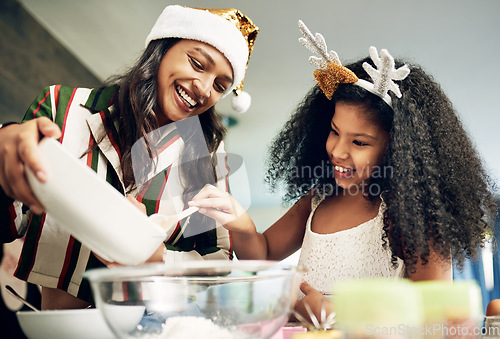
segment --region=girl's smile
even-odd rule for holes
[[[344,189],[348,189],[354,186],[358,187],[368,182],[372,174],[374,167],[378,165],[383,155],[389,138],[387,133],[377,124],[371,119],[372,112],[361,104],[351,104],[343,102],[337,102],[335,106],[335,112],[331,121],[331,130],[326,143],[326,149],[334,169],[335,180],[338,185]]]
[[[353,168],[348,168],[337,165],[334,165],[334,169],[340,173],[351,173],[356,170]]]
[[[334,167],[335,177],[344,178],[352,177],[354,174],[356,170],[353,168],[348,168],[337,165],[334,165]]]

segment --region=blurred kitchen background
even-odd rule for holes
[[[234,123],[228,130],[226,141],[227,151],[241,157],[248,181],[242,197],[259,229],[263,231],[285,211],[279,194],[270,194],[264,183],[265,161],[269,144],[301,98],[315,83],[312,73],[314,69],[308,62],[309,52],[298,41],[297,20],[302,19],[313,33],[320,32],[325,36],[328,48],[337,51],[342,62],[346,63],[367,55],[369,46],[388,49],[392,54],[420,64],[434,76],[451,99],[484,160],[486,168],[497,182],[500,177],[499,133],[500,123],[500,60],[500,1],[496,0],[308,0],[238,1],[216,0],[195,1],[135,0],[0,0],[0,122],[19,121],[32,100],[46,86],[52,84],[93,87],[114,74],[123,72],[142,53],[145,38],[164,7],[169,4],[221,8],[236,7],[253,19],[260,29],[249,65],[244,88],[252,97],[252,105],[248,112],[241,114],[232,112],[228,98],[218,104],[218,110]],[[483,295],[490,299],[496,281],[496,293],[500,295],[500,271],[497,252],[495,257],[487,250],[482,261],[467,266],[461,276],[482,279]]]

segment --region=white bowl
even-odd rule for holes
[[[102,178],[73,155],[57,141],[51,138],[44,138],[38,145],[38,154],[48,173],[48,178],[46,182],[42,183],[38,181],[33,173],[27,168],[26,174],[31,188],[36,196],[44,206],[47,213],[62,227],[91,250],[106,260],[128,265],[134,265],[143,263],[155,252],[165,239],[166,233],[161,227],[149,218]]]
[[[71,310],[50,310],[38,312],[30,311],[20,311],[16,313],[18,319],[22,330],[29,339],[45,339],[49,338],[54,339],[80,339],[97,338],[102,339],[115,338],[98,309],[73,309]]]

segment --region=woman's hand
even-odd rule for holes
[[[145,262],[162,262],[163,260],[163,256],[165,245],[162,243],[149,259]],[[136,200],[133,196],[129,195],[125,196],[131,203],[145,214],[147,214],[147,211],[145,205]],[[120,266],[121,264],[114,262],[108,261],[101,257],[95,253],[93,253],[96,258],[108,267],[116,266]]]
[[[146,262],[162,262],[163,260],[163,256],[165,248],[165,245],[162,243],[153,254]],[[145,214],[147,214],[147,211],[145,205],[138,201],[133,196],[129,195],[127,195],[127,199],[135,206]],[[118,265],[120,264],[114,263],[108,263],[111,265]]]
[[[206,185],[197,195],[193,197],[192,201],[188,202],[189,206],[194,206],[199,208],[199,213],[201,213],[216,220],[227,229],[231,231],[235,231],[248,232],[250,229],[254,231],[254,227],[249,229],[249,220],[252,227],[253,224],[247,214],[245,210],[230,194],[212,185]]]
[[[0,129],[0,184],[7,195],[16,200],[20,201],[29,206],[32,211],[39,214],[43,212],[43,206],[33,194],[25,175],[25,170],[27,166],[33,171],[40,182],[45,182],[47,176],[37,154],[37,147],[39,142],[42,137],[49,137],[58,138],[62,135],[59,127],[49,119],[45,117],[40,117],[21,124],[13,124]]]
[[[163,260],[163,256],[165,248],[165,245],[162,243],[153,254],[146,262],[162,262]],[[131,196],[132,195],[127,195],[127,199],[138,208],[145,214],[147,214],[147,211],[145,205],[136,200],[137,199]],[[112,263],[110,264],[114,265],[117,263]]]
[[[92,252],[95,257],[100,261],[107,267],[119,266],[123,266],[122,265],[116,262],[109,261],[103,258],[94,252]]]
[[[324,317],[328,317],[329,314],[333,312],[333,304],[323,295],[317,290],[312,287],[305,281],[300,284],[300,289],[305,295],[305,297],[297,301],[295,305],[294,310],[300,314],[304,318],[312,324],[314,323],[311,318],[307,310],[306,305],[307,304],[314,315],[319,322],[322,317],[321,313],[322,307],[325,311]]]
[[[146,208],[144,204],[138,201],[137,200],[137,199],[130,195],[127,195],[126,198],[136,207],[142,212],[145,214],[147,214],[147,212]]]

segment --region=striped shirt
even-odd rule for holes
[[[61,129],[62,135],[59,140],[63,146],[124,195],[125,190],[120,163],[120,152],[117,144],[118,136],[117,124],[106,124],[113,109],[112,101],[117,91],[116,86],[97,89],[75,88],[57,85],[46,88],[33,102],[26,113],[24,121],[44,116],[53,120]],[[82,280],[82,274],[86,269],[104,266],[86,247],[68,233],[47,214],[35,215],[19,202],[8,199],[0,187],[0,223],[9,223],[10,234],[5,235],[5,227],[1,227],[0,236],[4,242],[25,236],[25,241],[16,272],[16,277],[38,285],[61,289],[84,300],[92,300],[87,280]],[[182,198],[183,185],[181,183],[178,164],[184,143],[175,127],[167,126],[157,155],[158,159],[157,165],[149,176],[145,185],[131,193],[139,201],[145,204],[148,216],[155,213],[173,215],[185,208]],[[187,260],[220,259],[232,260],[232,246],[229,232],[219,225],[205,231],[185,236],[190,229],[189,217],[180,222],[167,232],[165,243],[167,250],[166,260],[176,262]],[[215,155],[217,157],[217,186],[224,190],[228,190],[228,176],[229,170],[226,164],[226,157],[222,143]],[[91,151],[87,152],[95,140],[100,140],[98,146]]]

